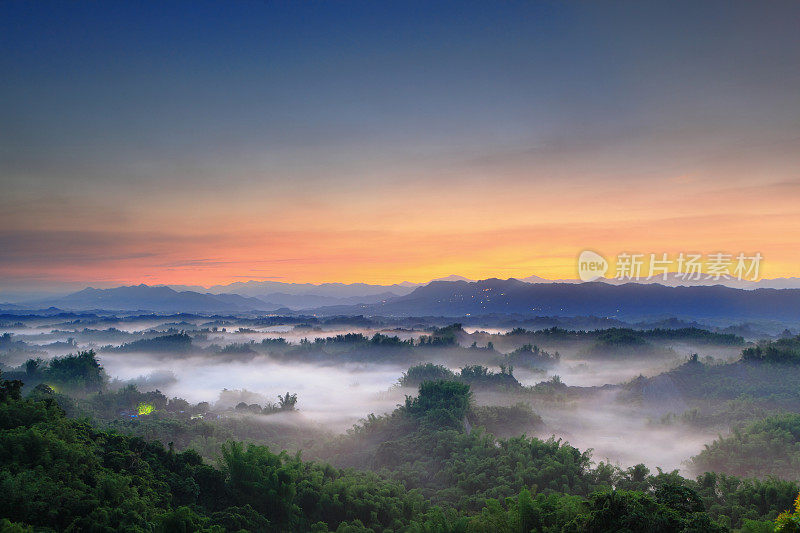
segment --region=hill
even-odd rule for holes
[[[760,319],[800,320],[800,289],[761,289],[747,290],[718,286],[668,287],[656,284],[636,284],[612,285],[600,282],[577,284],[564,283],[534,284],[514,279],[502,280],[493,278],[476,282],[433,282],[410,293],[381,303],[348,308],[342,307],[327,309],[328,312],[397,316],[413,315],[456,316],[514,313],[531,316],[607,316],[630,319],[658,316],[671,316],[693,318]]]
[[[204,294],[192,291],[179,292],[165,286],[153,287],[142,284],[135,286],[126,286],[109,289],[88,288],[58,299],[38,303],[68,310],[84,310],[97,309],[130,311],[141,310],[160,312],[217,312],[268,311],[279,307],[259,299],[233,294]]]

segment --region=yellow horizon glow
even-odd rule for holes
[[[5,232],[18,232],[19,261],[0,262],[0,278],[111,285],[153,284],[210,286],[255,279],[302,283],[419,283],[454,274],[476,279],[537,276],[549,279],[577,278],[577,256],[585,249],[598,251],[612,262],[618,253],[762,253],[760,278],[796,277],[800,263],[800,211],[796,204],[800,183],[777,176],[766,182],[751,185],[744,173],[732,173],[721,183],[702,173],[684,174],[655,181],[607,180],[602,187],[578,181],[563,182],[520,171],[509,176],[453,181],[365,184],[364,189],[326,187],[311,195],[298,185],[271,195],[271,185],[254,185],[227,197],[207,188],[150,196],[148,190],[124,195],[114,204],[101,196],[76,199],[39,199],[35,210],[22,202],[8,207],[0,216]]]

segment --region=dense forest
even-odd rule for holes
[[[193,331],[188,323],[175,323],[145,334],[111,333],[117,344],[99,346],[99,351],[74,349],[81,344],[72,338],[61,347],[74,353],[55,357],[31,357],[18,367],[5,368],[0,409],[0,514],[2,531],[417,531],[421,532],[536,531],[610,532],[615,531],[792,531],[800,485],[800,423],[796,414],[800,401],[795,384],[800,368],[794,355],[800,342],[793,336],[747,345],[740,337],[689,328],[674,330],[621,328],[587,331],[513,329],[506,333],[467,332],[458,324],[428,328],[415,339],[404,332],[348,332],[308,339],[307,334],[321,331],[308,324],[295,324],[296,342],[277,336],[218,345],[208,335],[251,336],[259,332],[246,326],[223,332],[217,324]],[[342,434],[303,418],[302,398],[290,390],[268,399],[225,388],[215,403],[190,401],[108,376],[98,355],[135,359],[143,351],[155,359],[221,358],[225,361],[249,361],[265,355],[277,361],[407,362],[395,385],[406,393],[405,400],[385,414],[370,414]],[[694,474],[613,463],[549,434],[554,418],[600,402],[610,392],[622,406],[647,413],[673,396],[681,397],[681,408],[651,421],[652,427],[717,428],[720,436],[697,450],[687,463]],[[602,364],[624,358],[680,360],[670,348],[671,341],[743,351],[737,360],[691,357],[670,370],[615,385],[587,386],[566,385],[555,372],[568,368],[575,357],[600,358]],[[31,344],[8,335],[2,341],[9,356],[37,355]],[[524,384],[517,372],[540,377],[534,384]]]
[[[789,508],[799,488],[796,483],[771,479],[759,481],[709,473],[690,481],[673,472],[650,473],[642,464],[625,470],[605,463],[593,464],[590,454],[558,441],[524,437],[498,438],[480,428],[482,418],[509,420],[508,412],[492,413],[474,404],[469,384],[456,380],[422,381],[417,394],[388,416],[370,417],[344,436],[334,437],[323,447],[329,461],[303,461],[300,454],[275,453],[266,446],[222,442],[219,455],[211,465],[192,449],[179,452],[171,440],[168,447],[98,425],[103,406],[108,414],[119,405],[152,405],[152,414],[177,423],[185,413],[204,409],[130,388],[114,393],[94,392],[75,400],[40,384],[26,399],[21,396],[21,381],[3,381],[1,423],[4,497],[0,511],[15,527],[116,530],[382,531],[612,531],[723,531],[730,527],[759,532],[782,511]],[[69,373],[79,386],[90,387],[102,370],[88,351],[47,365]],[[67,417],[63,403],[77,413],[93,404],[97,422]],[[326,465],[330,462],[353,467],[344,470]],[[174,422],[161,435],[175,434]]]
[[[175,452],[174,447],[97,429],[85,421],[68,418],[54,399],[22,399],[19,381],[2,381],[0,410],[0,455],[2,459],[0,513],[8,520],[3,527],[24,530],[29,526],[59,530],[225,531],[230,530],[271,531],[540,531],[544,530],[601,531],[725,531],[727,525],[757,527],[747,520],[767,518],[790,506],[798,487],[793,482],[751,482],[709,474],[693,482],[670,472],[653,475],[641,466],[624,471],[602,464],[592,467],[589,455],[563,443],[518,437],[503,441],[481,432],[466,432],[461,421],[470,408],[470,386],[449,381],[427,382],[393,414],[358,427],[346,438],[367,443],[375,432],[383,433],[381,445],[363,447],[378,472],[351,469],[343,470],[258,446],[229,442],[222,446],[218,464],[209,466],[195,451]],[[340,450],[353,450],[347,443],[341,443]]]

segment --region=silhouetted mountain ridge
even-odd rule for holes
[[[267,311],[279,307],[258,299],[234,294],[213,294],[190,291],[177,291],[165,286],[150,286],[142,284],[133,286],[125,286],[109,289],[96,289],[90,287],[61,298],[35,303],[39,305],[47,305],[70,310],[104,309],[109,310],[144,310],[160,312],[229,312],[259,310]]]
[[[513,278],[505,280],[491,278],[479,281],[433,281],[405,295],[397,296],[387,292],[370,295],[338,298],[315,295],[272,294],[276,301],[233,294],[215,294],[192,291],[177,291],[169,287],[140,285],[103,289],[87,288],[64,297],[27,303],[28,308],[54,307],[66,310],[104,310],[207,313],[272,312],[281,307],[321,314],[408,316],[439,316],[458,317],[471,315],[510,314],[529,316],[596,316],[635,319],[672,316],[690,319],[749,319],[800,320],[800,289],[739,289],[722,286],[687,286],[671,287],[658,284],[560,283],[530,283]]]
[[[800,289],[760,289],[742,290],[719,285],[709,286],[669,287],[657,284],[635,284],[613,285],[600,282],[575,284],[571,283],[543,283],[533,284],[514,279],[503,280],[493,278],[476,282],[432,282],[416,289],[412,293],[377,304],[359,306],[354,312],[387,315],[426,315],[459,316],[495,313],[513,313],[538,316],[578,316],[582,315],[635,317],[668,316],[699,318],[727,318],[800,319]],[[338,308],[335,312],[347,312],[345,308]]]

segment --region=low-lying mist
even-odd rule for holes
[[[265,401],[276,402],[279,394],[296,393],[299,399],[297,407],[302,415],[335,431],[343,431],[369,413],[383,414],[394,409],[405,397],[395,386],[399,376],[405,369],[398,366],[357,364],[353,363],[320,365],[307,363],[279,363],[266,356],[257,356],[247,361],[217,361],[205,355],[175,359],[138,353],[103,354],[100,359],[107,373],[121,380],[134,380],[140,377],[159,376],[168,371],[175,379],[157,386],[165,395],[183,398],[194,403],[205,401],[212,403],[218,401],[221,390],[245,390],[260,395]]]
[[[623,466],[644,463],[650,468],[687,470],[686,461],[719,435],[720,427],[703,431],[683,423],[662,424],[664,415],[679,416],[688,409],[679,392],[671,391],[669,401],[634,403],[624,393],[626,383],[667,373],[685,364],[694,354],[713,365],[738,359],[742,340],[704,331],[688,330],[673,334],[666,330],[637,331],[616,329],[593,332],[561,330],[528,331],[523,329],[382,325],[378,328],[344,324],[326,325],[297,323],[258,325],[250,321],[196,319],[168,321],[145,317],[119,323],[99,321],[92,328],[83,323],[48,323],[42,319],[10,327],[4,364],[12,368],[30,358],[44,359],[84,349],[94,349],[114,388],[133,383],[141,392],[159,390],[168,397],[182,398],[193,404],[208,402],[216,411],[228,410],[227,417],[242,416],[268,424],[298,423],[336,433],[344,432],[370,414],[389,414],[410,395],[416,395],[416,386],[400,386],[401,377],[411,367],[425,363],[440,365],[457,378],[465,366],[485,382],[471,382],[474,402],[480,406],[528,405],[541,419],[540,423],[506,429],[506,433],[560,438],[582,449],[592,449],[595,461],[608,461]],[[288,393],[297,395],[296,411],[233,412],[239,402],[267,407]]]

